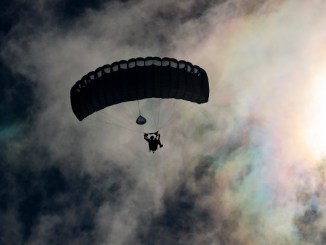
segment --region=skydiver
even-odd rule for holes
[[[149,152],[152,151],[154,153],[157,149],[159,144],[160,148],[164,147],[163,146],[163,144],[161,144],[160,139],[160,135],[157,130],[157,132],[153,133],[144,133],[144,138],[149,144]],[[149,137],[150,134],[155,134],[155,136],[153,135]]]

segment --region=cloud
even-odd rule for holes
[[[312,153],[303,135],[311,93],[312,74],[320,70],[323,57],[325,34],[325,4],[321,1],[232,1],[154,1],[140,0],[136,1],[91,1],[80,5],[73,1],[38,1],[25,8],[20,7],[21,14],[2,40],[1,57],[5,66],[9,67],[14,75],[13,83],[19,81],[33,91],[26,92],[24,86],[6,90],[4,94],[6,109],[10,111],[15,100],[10,99],[12,94],[27,93],[34,97],[24,109],[30,113],[12,127],[23,128],[19,137],[6,138],[1,154],[5,160],[0,167],[5,190],[0,193],[6,201],[0,210],[4,222],[0,235],[3,243],[49,244],[54,243],[85,244],[213,244],[318,244],[324,241],[324,218],[323,211],[324,197],[317,195],[318,186],[324,180],[314,168],[319,161]],[[93,122],[79,123],[71,111],[69,94],[71,86],[85,74],[100,66],[131,57],[156,55],[188,60],[204,68],[209,75],[211,91],[209,104],[197,106],[181,103],[167,104],[166,114],[172,114],[172,123],[161,130],[164,149],[149,157],[141,134],[128,130],[134,125],[125,121],[133,112],[133,107],[124,105],[109,112],[110,118],[122,118],[125,128]],[[315,195],[317,206],[301,200],[312,200]]]

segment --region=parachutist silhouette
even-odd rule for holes
[[[193,103],[202,104],[208,102],[210,93],[208,76],[204,69],[185,60],[177,60],[173,58],[163,57],[139,57],[126,60],[115,61],[111,64],[106,64],[86,74],[71,87],[70,93],[71,107],[73,112],[79,121],[81,121],[95,113],[94,120],[98,111],[122,103],[133,101],[137,101],[138,105],[138,116],[135,124],[142,125],[146,124],[146,118],[141,113],[139,101],[146,100],[146,105],[152,98],[161,99],[179,99]],[[149,143],[149,151],[155,152],[158,148],[158,146],[163,147],[160,141],[160,134],[157,132],[153,133],[144,134],[144,139]],[[101,120],[103,123],[115,125],[122,128],[126,128],[121,121],[112,123]],[[151,110],[157,117],[156,125],[160,125],[160,106],[157,113]],[[148,106],[141,108],[145,115],[149,115]],[[135,105],[133,116],[137,113]],[[150,113],[153,119],[154,114]],[[124,107],[120,107],[122,112]]]
[[[160,135],[157,130],[157,132],[153,133],[144,133],[144,138],[149,144],[149,151],[152,151],[154,153],[157,149],[158,145],[159,145],[161,149],[163,146],[163,144],[161,144],[160,139]],[[153,135],[149,137],[150,134],[155,134]]]

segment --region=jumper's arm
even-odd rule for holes
[[[149,141],[148,134],[144,133],[144,139],[147,141]]]

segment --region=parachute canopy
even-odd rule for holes
[[[183,60],[178,61],[171,58],[148,57],[146,58],[134,58],[127,61],[123,60],[99,68],[87,74],[72,87],[70,92],[72,110],[78,119],[82,120],[89,115],[106,107],[123,102],[132,101],[150,98],[172,98],[185,100],[201,104],[208,102],[209,92],[209,87],[208,78],[204,69]]]

